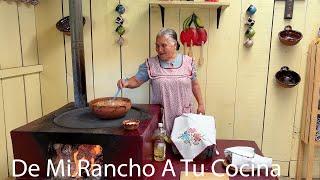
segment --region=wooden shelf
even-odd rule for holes
[[[226,1],[212,2],[203,2],[185,1],[173,1],[155,0],[150,0],[149,5],[150,3],[151,7],[156,7],[160,5],[164,7],[168,7],[183,8],[189,7],[204,8],[217,8],[222,7],[222,9],[227,7],[230,6],[230,2]]]
[[[320,141],[316,141],[315,144],[315,146],[320,147]]]
[[[222,10],[230,6],[230,2],[226,0],[219,0],[219,2],[208,2],[202,1],[204,2],[185,1],[180,1],[174,0],[176,1],[169,0],[171,1],[165,0],[151,0],[149,1],[149,5],[152,9],[152,7],[160,7],[161,13],[162,28],[163,26],[164,28],[165,9],[166,8],[168,7],[175,8],[215,8],[217,12],[217,30],[219,27],[220,18]]]

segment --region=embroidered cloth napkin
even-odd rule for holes
[[[203,151],[207,147],[216,144],[216,133],[215,122],[214,117],[210,116],[197,114],[188,113],[180,116],[175,119],[171,135],[171,139],[184,159],[193,159]]]

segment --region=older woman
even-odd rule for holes
[[[196,99],[198,104],[197,113],[205,114],[205,111],[200,88],[198,81],[196,78],[196,71],[191,57],[178,53],[179,45],[176,32],[174,30],[165,28],[158,33],[156,39],[156,50],[158,55],[150,58],[140,65],[139,69],[136,75],[125,81],[125,80],[120,79],[117,84],[119,88],[134,88],[138,87],[150,79],[152,90],[152,104],[161,104],[164,110],[164,117],[163,119],[165,128],[168,134],[171,134],[174,119],[184,113],[190,113],[191,111],[192,100],[193,94]]]

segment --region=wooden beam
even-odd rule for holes
[[[1,69],[0,72],[0,79],[3,79],[13,77],[25,75],[27,74],[38,73],[43,71],[43,66],[41,65],[34,65],[32,66],[28,66],[12,68],[5,69]]]

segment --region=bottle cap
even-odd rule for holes
[[[161,128],[163,127],[163,123],[158,123],[158,127],[162,127]]]

